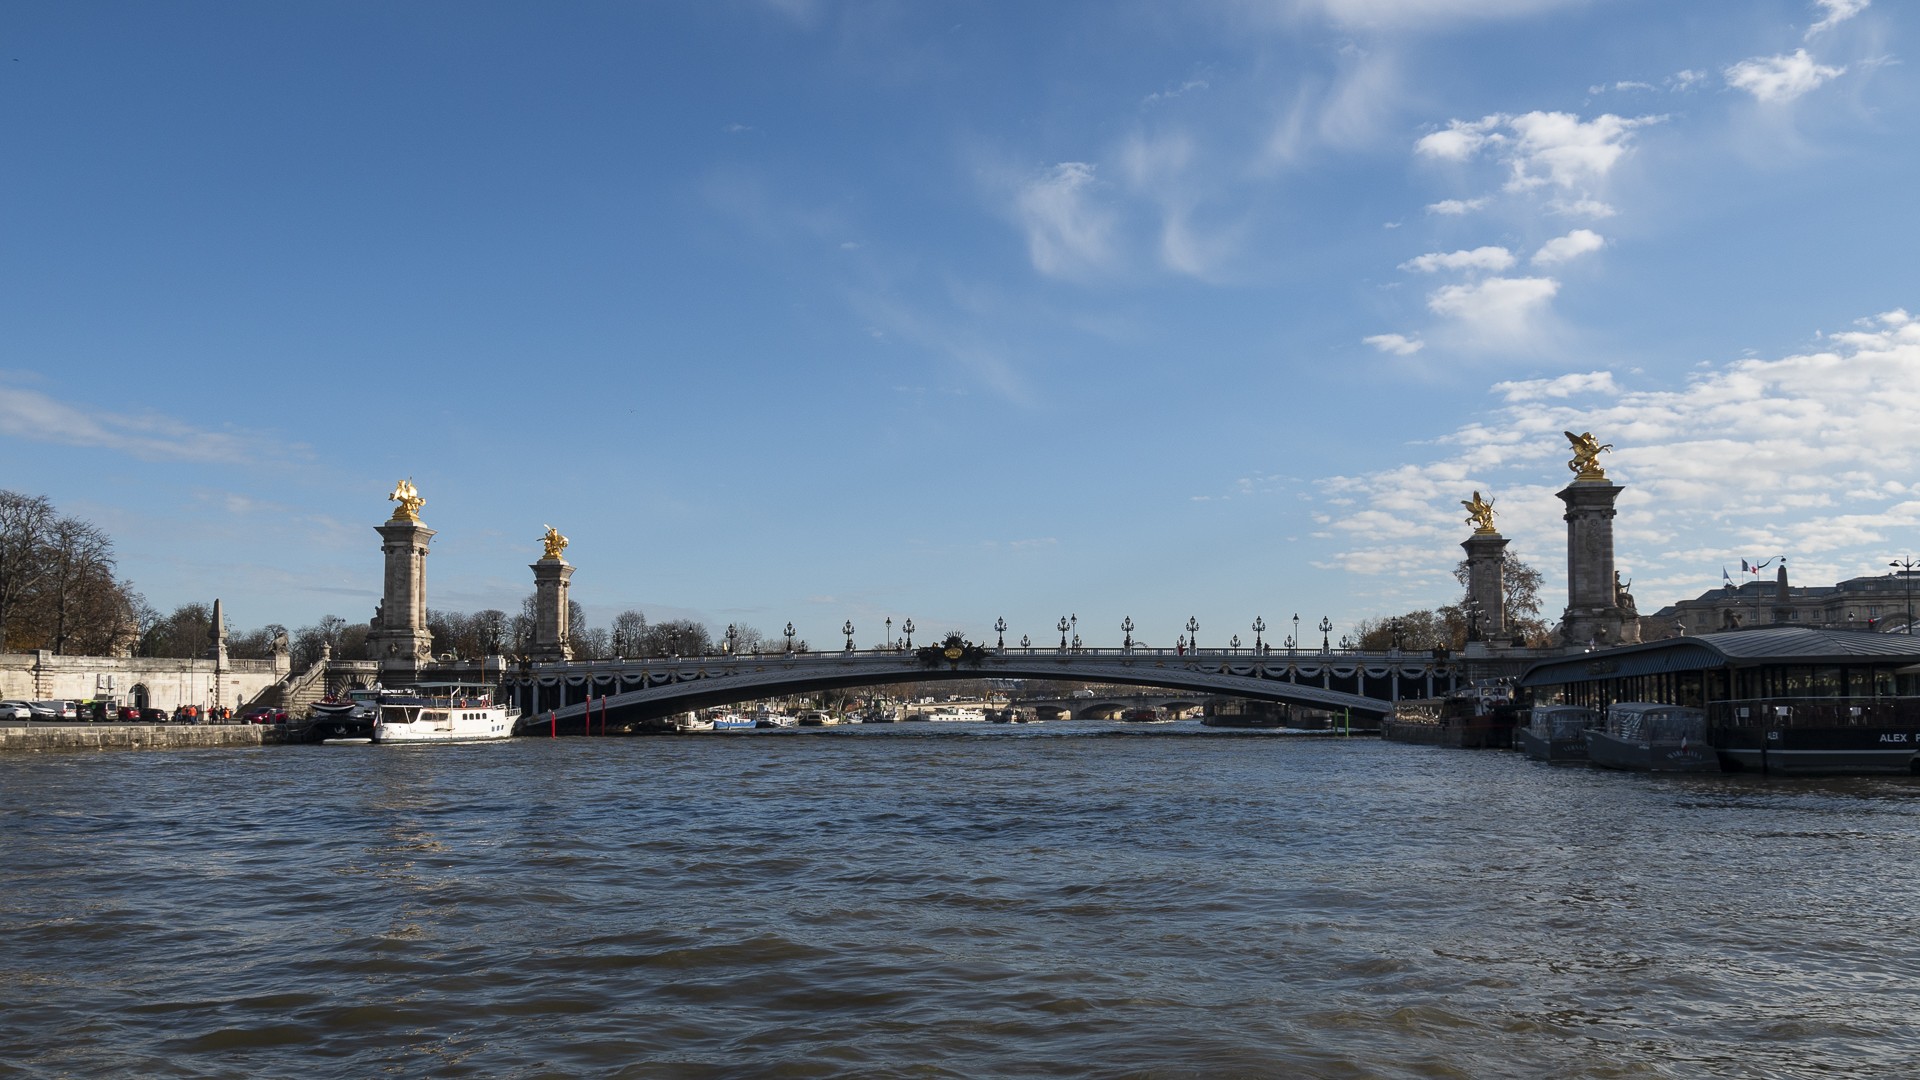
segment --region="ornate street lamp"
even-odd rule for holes
[[[738,632],[737,627],[733,624],[729,624],[726,632],[727,646],[727,651],[730,656],[737,653]]]
[[[1237,652],[1240,647],[1240,640],[1237,633],[1230,638],[1230,650]]]
[[[1402,649],[1402,624],[1400,618],[1395,617],[1390,620],[1390,638],[1391,646],[1396,652]]]
[[[851,653],[854,651],[853,636],[855,629],[849,618],[843,625],[843,632],[846,636],[845,652]]]
[[[1263,644],[1261,636],[1266,628],[1263,617],[1257,616],[1251,627],[1255,631],[1256,637],[1254,648],[1256,653],[1263,652]]]
[[[996,650],[1004,654],[1005,649],[1004,636],[1007,626],[1003,616],[997,619],[994,627],[998,636]]]
[[[1030,637],[1024,634],[1021,640],[1021,646],[1029,656],[1032,652],[1032,647]]]
[[[1069,616],[1070,622],[1076,641],[1076,651],[1077,649],[1077,614],[1073,614]]]
[[[621,631],[616,630],[613,635],[613,644],[614,660],[621,660],[623,653],[624,636]]]
[[[1920,561],[1909,557],[1904,557],[1899,560],[1891,562],[1889,566],[1902,570],[1906,605],[1906,633],[1911,637],[1913,630],[1912,574],[1916,567],[1920,567]]]
[[[1289,653],[1292,654],[1297,648],[1299,637],[1299,631],[1300,617],[1297,611],[1292,617],[1294,631],[1288,642]]]
[[[1323,633],[1323,644],[1321,652],[1325,654],[1331,651],[1329,635],[1333,625],[1329,617],[1324,616],[1319,624],[1318,629]]]
[[[909,617],[903,622],[903,633],[905,636],[905,647],[908,651],[912,651],[912,643],[911,639],[915,629],[911,618]]]
[[[1070,626],[1068,617],[1063,616],[1058,621],[1057,628],[1061,634],[1060,651],[1065,652],[1068,646],[1067,636]]]
[[[1349,635],[1344,635],[1340,644],[1342,651],[1349,652],[1353,651],[1358,643]]]
[[[790,656],[793,652],[793,642],[796,632],[793,625],[790,621],[785,625],[784,634],[787,640],[786,652]]]
[[[1072,638],[1072,651],[1075,653],[1082,651],[1082,642],[1079,635],[1075,633]]]
[[[1190,617],[1186,624],[1189,650],[1197,652],[1197,632],[1199,625],[1196,617]]]
[[[885,648],[889,650],[893,649],[893,640],[891,636],[891,627],[893,621],[890,616],[885,619],[886,633],[886,637]]]
[[[1124,635],[1123,646],[1123,651],[1130,653],[1132,649],[1133,645],[1131,634],[1135,627],[1133,620],[1128,616],[1123,619],[1121,626]]]

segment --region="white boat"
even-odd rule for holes
[[[821,710],[807,710],[798,714],[797,720],[798,726],[810,726],[814,727],[835,726],[841,723],[841,719],[828,712]]]
[[[755,727],[762,728],[782,728],[795,726],[797,721],[794,716],[768,709],[761,709],[756,711],[753,718]]]
[[[938,722],[982,722],[985,718],[983,710],[978,706],[947,705],[938,705],[925,715],[927,720]]]
[[[509,738],[513,733],[514,719],[506,705],[493,703],[490,692],[460,684],[429,684],[421,686],[416,694],[386,692],[379,699],[379,715],[372,727],[371,740],[376,743],[413,743],[478,741]]]
[[[674,717],[670,722],[677,732],[707,731],[715,730],[715,720],[712,716],[699,712],[686,712]]]

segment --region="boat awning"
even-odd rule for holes
[[[1730,667],[1753,667],[1787,665],[1904,666],[1920,662],[1920,639],[1908,636],[1797,627],[1772,627],[1667,639],[1541,661],[1524,673],[1518,685],[1525,687],[1545,686]]]

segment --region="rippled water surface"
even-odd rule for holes
[[[1907,780],[1655,777],[1548,768],[1509,754],[1263,734],[1212,736],[1182,725],[1116,734],[1112,724],[1010,728],[952,725],[639,739],[543,739],[432,748],[349,746],[0,757],[0,1076],[783,1076],[1870,1077],[1920,1075],[1920,784]]]

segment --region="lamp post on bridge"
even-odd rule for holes
[[[1292,616],[1293,630],[1293,634],[1288,640],[1288,649],[1290,655],[1294,653],[1298,646],[1300,617],[1297,612]]]
[[[622,659],[624,638],[622,631],[616,630],[613,635],[613,657],[616,661]]]
[[[784,634],[787,640],[786,652],[789,657],[793,654],[793,642],[796,632],[793,625],[790,621],[785,625]]]
[[[1186,624],[1188,650],[1194,652],[1198,652],[1197,639],[1197,633],[1199,625],[1196,617],[1190,616]]]
[[[1324,615],[1318,626],[1323,635],[1322,655],[1331,652],[1330,633],[1333,626],[1329,617]]]
[[[1004,634],[1007,628],[1007,624],[1003,616],[997,619],[994,627],[998,636],[996,648],[998,652],[1005,653]]]
[[[893,621],[890,616],[885,619],[886,632],[885,649],[890,652],[893,648],[893,640],[891,636],[891,627]]]
[[[1073,634],[1072,643],[1072,652],[1077,653],[1082,652],[1082,642],[1080,637],[1077,632]]]
[[[728,655],[732,656],[737,654],[738,633],[737,627],[733,624],[729,624],[726,631],[727,649]]]
[[[1909,557],[1891,562],[1890,566],[1903,571],[1903,582],[1906,601],[1906,633],[1911,637],[1913,630],[1912,573],[1920,565],[1920,561]]]
[[[1021,642],[1021,646],[1029,656],[1032,652],[1032,647],[1029,635],[1023,635]]]
[[[1240,646],[1240,640],[1237,633],[1230,638],[1230,651],[1238,652]]]
[[[1254,648],[1256,653],[1263,653],[1263,644],[1261,636],[1266,628],[1263,617],[1257,616],[1251,627],[1255,631],[1256,637]]]
[[[855,629],[849,618],[843,625],[843,632],[846,637],[845,651],[851,654],[854,650],[853,636]]]
[[[1071,614],[1069,617],[1075,641],[1074,649],[1078,652],[1079,648],[1077,629],[1077,614]]]
[[[1061,634],[1060,651],[1067,652],[1068,644],[1067,636],[1069,628],[1069,621],[1067,617],[1063,616],[1058,621],[1057,628]]]
[[[909,617],[903,622],[903,632],[905,636],[905,646],[908,651],[912,651],[912,643],[911,639],[914,632],[913,620]]]
[[[1349,635],[1344,635],[1339,647],[1345,652],[1352,652],[1357,646],[1357,642]]]
[[[1124,635],[1123,644],[1123,652],[1131,653],[1133,646],[1131,635],[1135,627],[1133,620],[1128,616],[1123,618],[1121,626]]]

